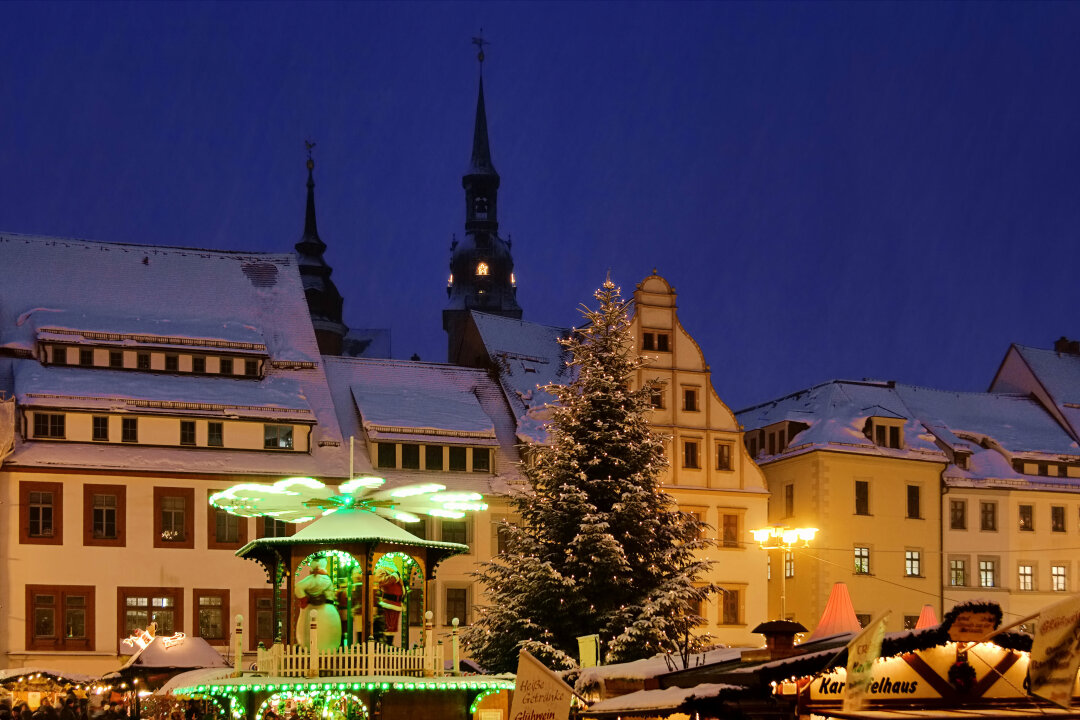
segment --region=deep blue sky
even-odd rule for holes
[[[464,205],[460,180],[469,156],[478,71],[470,39],[482,26],[489,41],[484,74],[493,157],[501,176],[501,232],[512,235],[521,304],[527,320],[568,325],[608,270],[627,293],[655,266],[678,289],[682,322],[701,344],[722,399],[736,409],[829,379],[875,377],[951,389],[984,390],[1010,342],[1048,347],[1060,335],[1080,336],[1080,4],[644,3],[461,4],[4,4],[0,26],[0,230],[151,244],[289,252],[303,230],[304,138],[315,139],[318,221],[352,327],[391,327],[396,357],[446,358],[441,322],[451,233],[462,233]]]

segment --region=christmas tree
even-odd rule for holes
[[[548,443],[528,448],[524,470],[528,489],[512,499],[521,521],[505,525],[506,551],[481,567],[477,574],[487,591],[487,603],[478,608],[478,619],[464,637],[470,653],[482,666],[496,672],[515,669],[519,649],[526,649],[551,668],[575,668],[579,636],[599,634],[604,662],[630,661],[660,653],[693,650],[692,628],[699,622],[698,603],[718,588],[698,580],[708,566],[694,554],[709,542],[701,538],[703,523],[676,508],[673,498],[661,490],[659,475],[666,466],[662,438],[649,431],[650,385],[632,390],[632,380],[641,363],[630,330],[629,305],[609,278],[595,294],[597,309],[581,308],[587,323],[563,342],[571,358],[572,382],[546,388],[558,399],[548,429]]]

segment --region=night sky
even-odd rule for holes
[[[473,38],[482,26],[487,46],[484,76],[493,159],[501,176],[500,233],[512,236],[520,303],[528,321],[569,325],[608,271],[627,294],[654,266],[678,289],[682,323],[702,346],[720,397],[734,410],[830,379],[871,377],[957,390],[985,390],[1011,342],[1047,347],[1059,336],[1080,337],[1080,4],[936,3],[515,3],[409,4],[5,4],[0,10],[0,230],[119,242],[289,252],[303,230],[305,138],[314,139],[319,227],[351,327],[389,327],[395,356],[445,360],[442,322],[451,235],[464,232],[463,174],[469,158],[478,74]]]

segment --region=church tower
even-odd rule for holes
[[[324,355],[341,355],[344,336],[349,330],[342,321],[343,298],[331,279],[332,269],[324,260],[323,255],[327,247],[319,237],[316,222],[313,173],[314,163],[310,153],[315,143],[307,142],[308,153],[307,164],[308,173],[305,224],[301,240],[295,245],[302,282],[320,353]]]
[[[448,335],[448,362],[459,364],[469,312],[473,310],[518,319],[522,318],[522,310],[516,301],[516,286],[510,242],[498,236],[497,199],[500,178],[492,162],[488,135],[482,78],[483,48],[484,41],[480,38],[473,39],[480,49],[478,56],[481,67],[471,160],[462,182],[465,191],[466,217],[464,237],[459,241],[455,239],[451,245],[450,276],[447,291],[450,300],[443,312],[443,326]]]

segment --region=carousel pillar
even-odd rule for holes
[[[309,659],[306,677],[318,677],[318,626],[316,613],[313,609],[309,614]]]
[[[425,612],[424,641],[424,675],[429,677],[434,675],[434,667],[435,663],[434,656],[433,633],[433,612],[429,610]]]
[[[234,677],[240,677],[243,670],[243,616],[238,613],[235,617],[234,648]]]
[[[451,674],[456,675],[460,674],[459,670],[460,666],[460,655],[458,631],[459,619],[455,617],[451,621],[452,627],[451,635],[452,655]]]
[[[272,599],[273,639],[274,644],[283,642],[281,635],[281,631],[284,624],[281,620],[280,615],[281,611],[279,595],[280,595],[279,584],[282,577],[281,558],[280,553],[274,553],[275,558],[273,570]]]

